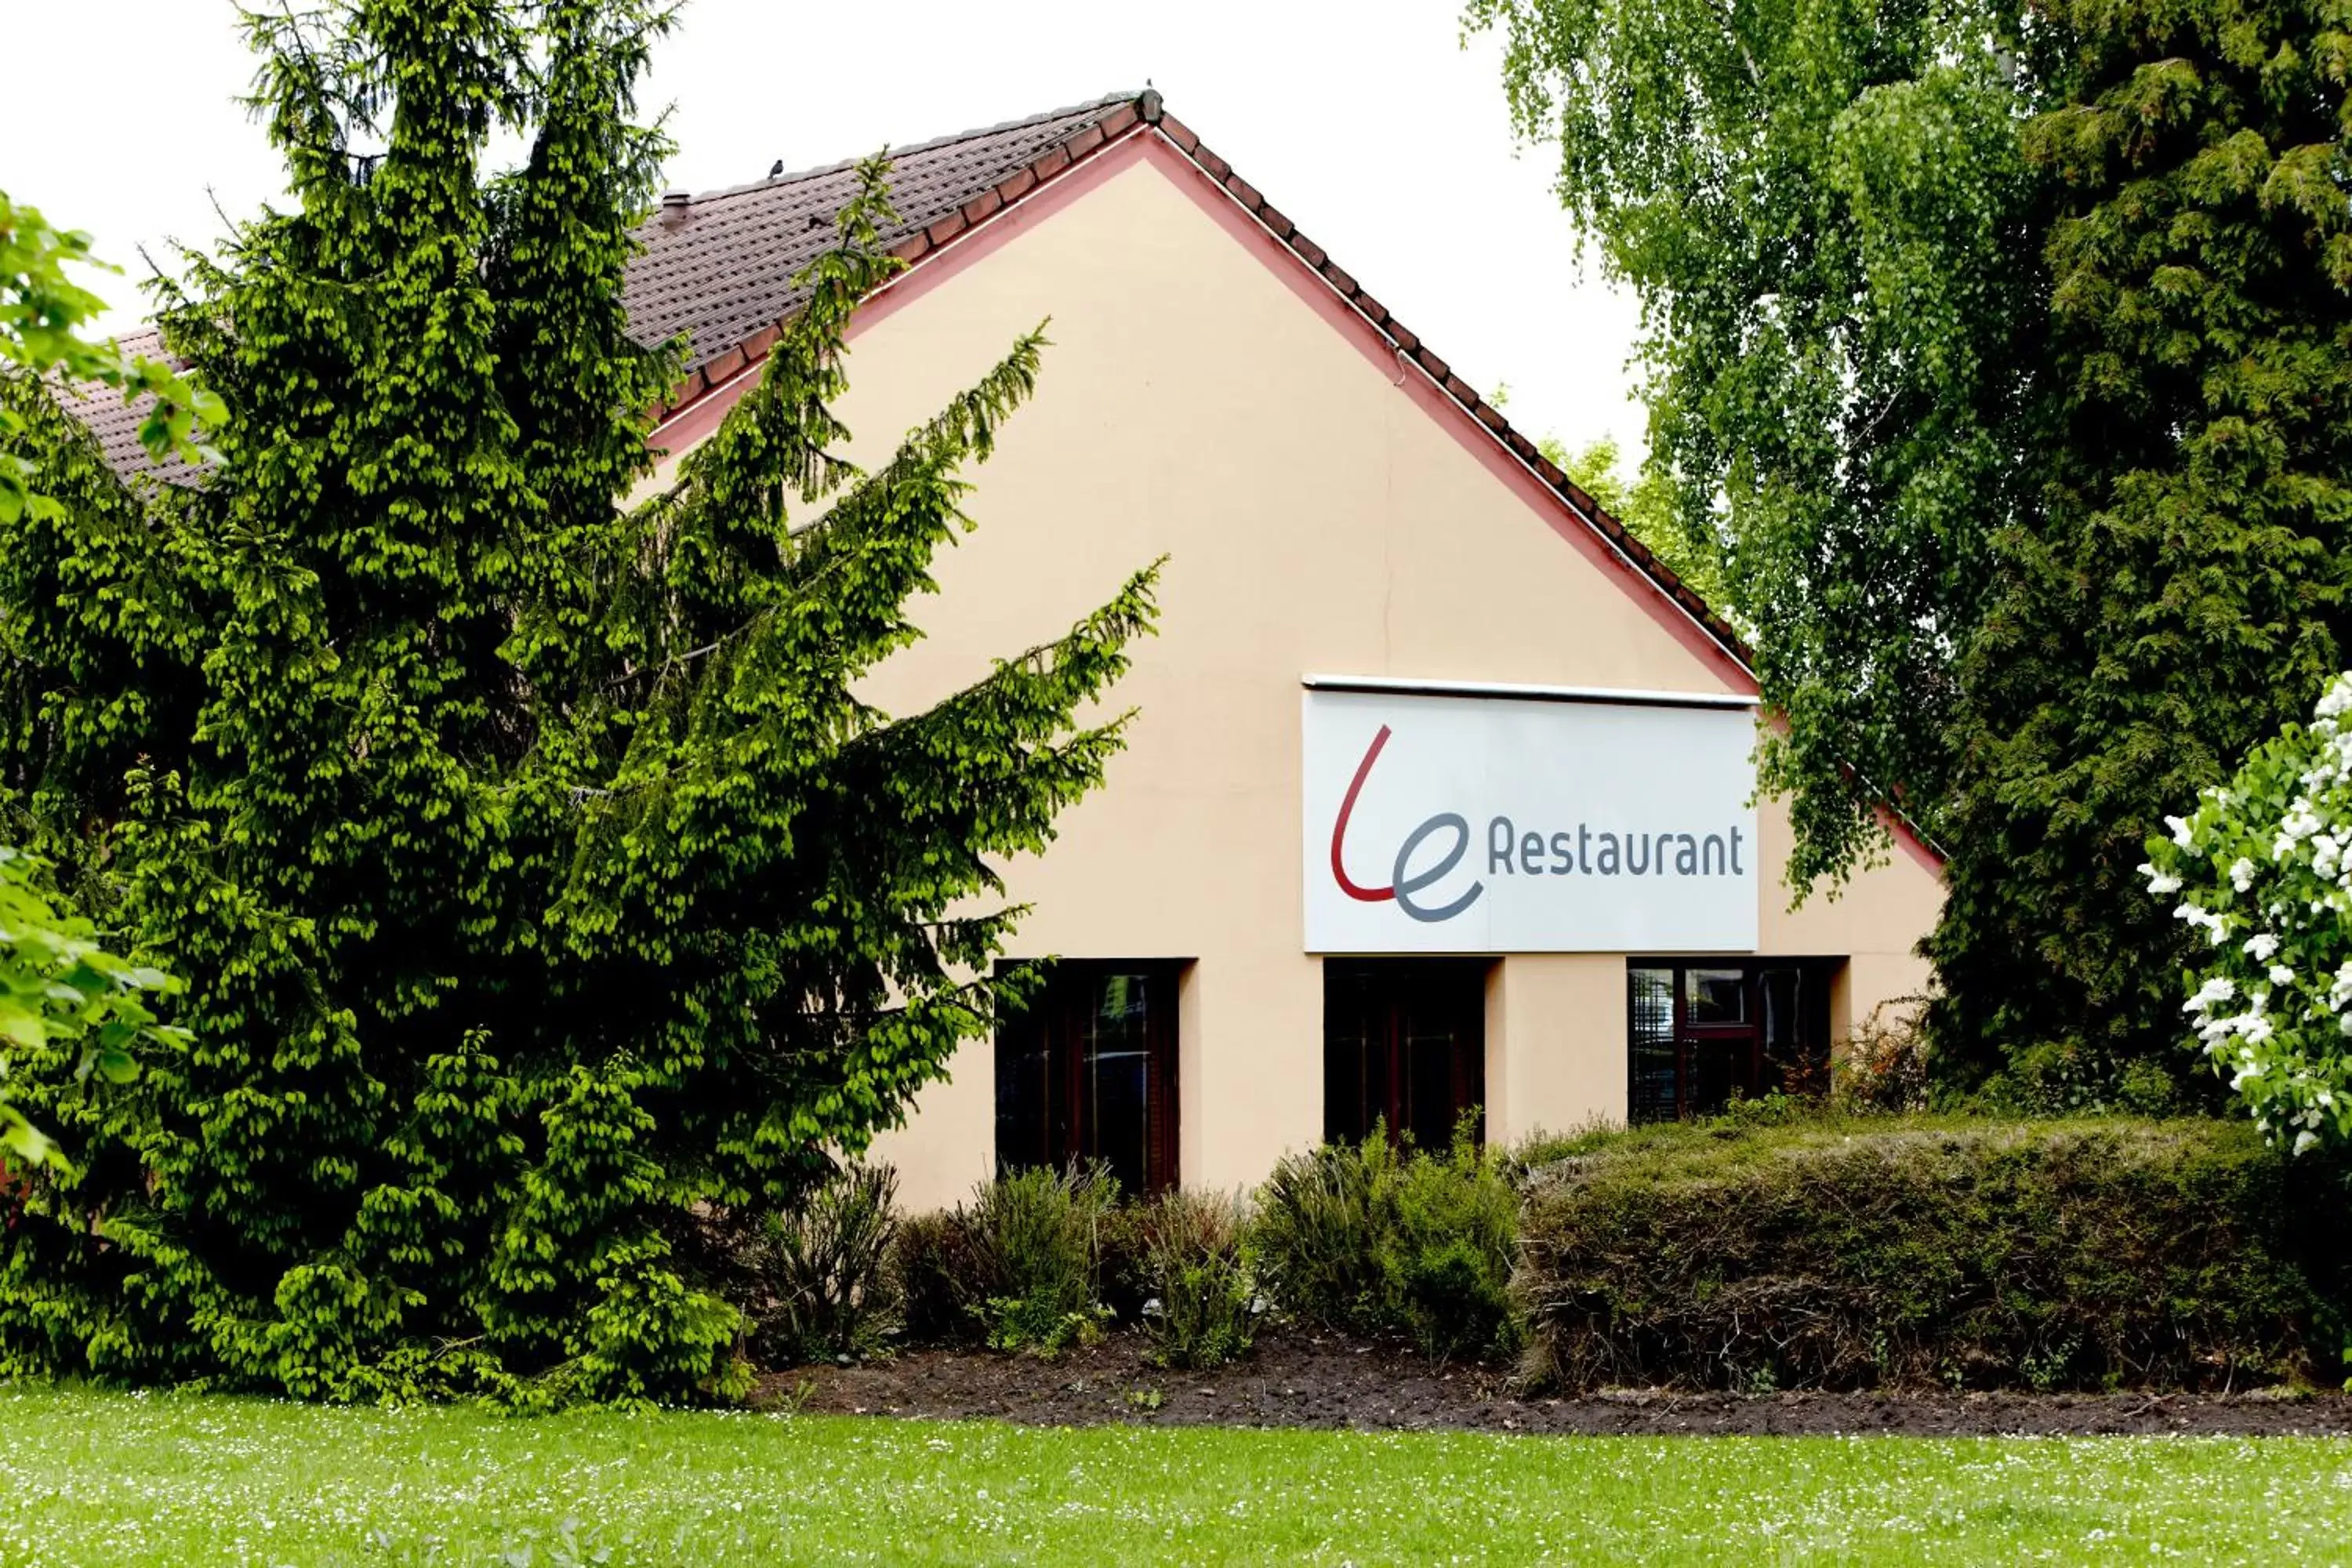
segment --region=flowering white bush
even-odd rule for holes
[[[2172,913],[2208,939],[2205,951],[2187,979],[2193,991],[2185,1005],[2206,1057],[2248,1107],[2263,1134],[2300,1153],[2325,1141],[2352,1141],[2352,671],[2333,680],[2307,729],[2293,725],[2254,752],[2228,787],[2205,790],[2193,816],[2167,818],[2170,835],[2148,839],[2149,860],[2140,868],[2153,894],[2177,905]]]

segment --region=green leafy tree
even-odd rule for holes
[[[1613,437],[1602,436],[1572,451],[1556,433],[1536,438],[1537,449],[1637,537],[1654,555],[1717,608],[1738,615],[1726,589],[1721,569],[1723,542],[1708,521],[1685,508],[1673,473],[1662,463],[1646,463],[1632,479],[1623,475],[1621,447]],[[1508,384],[1500,384],[1488,397],[1489,404],[1501,410],[1511,402]]]
[[[1602,437],[1572,452],[1554,437],[1538,441],[1540,451],[1648,547],[1654,555],[1711,605],[1721,606],[1735,617],[1740,613],[1727,591],[1721,565],[1721,541],[1683,505],[1672,476],[1655,465],[1646,465],[1630,480],[1622,472],[1621,452],[1613,437]]]
[[[1732,7],[1703,0],[1471,0],[1465,23],[1504,35],[1506,90],[1522,134],[1559,144],[1560,197],[1607,268],[1641,299],[1652,464],[1680,478],[1674,499],[1688,537],[1721,539],[1723,605],[1750,629],[1765,696],[1790,722],[1764,741],[1761,783],[1789,795],[1798,840],[1789,876],[1801,889],[1882,853],[1881,792],[1895,788],[1932,833],[1953,787],[1960,693],[1952,657],[1989,591],[1988,531],[2028,487],[2012,464],[2032,405],[2016,370],[2038,330],[2039,299],[2015,280],[2032,272],[2035,237],[2021,211],[2028,186],[2014,129],[2025,98],[2013,76],[2025,43],[2019,20],[1993,6],[1879,6],[1854,0],[1773,0]]]
[[[152,967],[135,964],[105,951],[89,921],[61,910],[39,884],[40,866],[22,852],[0,845],[0,1047],[12,1067],[23,1063],[59,1082],[68,1075],[78,1088],[94,1077],[120,1085],[138,1072],[134,1046],[186,1047],[186,1034],[159,1024],[150,999],[179,990],[179,983]],[[6,1097],[7,1079],[0,1076],[0,1144],[23,1169],[71,1170],[58,1145]]]
[[[711,1289],[697,1242],[714,1215],[793,1200],[904,1111],[961,1041],[989,1029],[1005,986],[992,963],[1020,911],[998,905],[1000,858],[1045,846],[1058,812],[1097,784],[1125,721],[1082,721],[1152,616],[1148,572],[1063,637],[1004,660],[932,709],[893,718],[856,697],[860,677],[919,636],[908,612],[999,424],[1031,391],[1045,343],[1034,333],[869,472],[839,457],[845,322],[888,272],[887,169],[871,163],[755,387],[649,500],[616,504],[648,475],[645,414],[671,383],[675,356],[629,339],[621,281],[665,142],[635,118],[633,89],[668,11],[651,0],[349,0],[311,15],[247,17],[264,62],[257,96],[298,202],[242,226],[163,312],[166,340],[227,397],[219,469],[187,491],[129,495],[61,418],[37,421],[63,514],[0,537],[0,789],[63,864],[107,868],[119,922],[183,959],[194,1037],[100,1109],[45,1106],[93,1152],[34,1195],[0,1265],[0,1365],[152,1379],[187,1376],[336,1399],[479,1388],[520,1399],[677,1397],[739,1387],[738,1317]],[[520,167],[482,177],[485,145],[500,126],[527,142]]]
[[[218,397],[172,367],[83,335],[105,303],[71,277],[69,266],[97,267],[86,234],[56,231],[37,209],[18,205],[0,191],[0,528],[30,519],[51,523],[64,516],[61,503],[37,485],[37,466],[26,452],[28,405],[54,414],[50,395],[58,384],[100,385],[148,399],[138,435],[151,456],[201,460],[213,455],[198,439],[198,420],[216,425],[224,413]],[[183,1037],[157,1024],[147,998],[177,987],[160,972],[106,952],[89,922],[64,909],[42,886],[40,863],[0,841],[0,1050],[69,1059],[77,1086],[93,1076],[121,1083],[137,1071],[131,1047],[142,1039],[179,1043]],[[26,1119],[0,1077],[0,1144],[24,1165],[69,1169],[54,1140]]]
[[[1952,851],[1948,911],[1932,944],[1946,991],[1934,1016],[1941,1062],[1962,1083],[2007,1068],[2044,1100],[2112,1100],[2135,1063],[2167,1058],[2166,984],[2181,937],[2147,911],[2130,868],[2162,809],[2221,777],[2336,665],[2343,535],[2346,287],[2343,17],[2320,0],[2018,6],[1955,0],[1895,9],[1830,0],[1723,8],[1696,0],[1472,0],[1466,22],[1505,34],[1507,89],[1524,133],[1557,141],[1568,209],[1643,301],[1654,452],[1686,481],[1682,505],[1720,524],[1729,603],[1754,629],[1764,695],[1790,721],[1762,754],[1765,785],[1790,792],[1800,889],[1879,854],[1874,803],[1889,795]]]

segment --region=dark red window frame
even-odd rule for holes
[[[1444,1150],[1461,1114],[1483,1104],[1485,1097],[1485,993],[1493,960],[1482,958],[1324,959],[1325,1139],[1332,1142],[1360,1142],[1380,1122],[1393,1139],[1410,1136],[1417,1147]]]
[[[1828,998],[1841,959],[1738,957],[1633,959],[1628,964],[1628,1121],[1634,1123],[1718,1114],[1732,1097],[1755,1099],[1774,1091],[1817,1096],[1827,1089],[1830,1061]],[[1735,974],[1740,1017],[1733,1021],[1699,1004],[1693,975]]]
[[[1001,1174],[1033,1166],[1101,1160],[1108,1163],[1126,1192],[1160,1192],[1179,1184],[1178,1008],[1183,960],[1065,960],[1055,963],[1024,1012],[1002,1021],[996,1044],[997,1165]]]

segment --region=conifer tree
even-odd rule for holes
[[[475,1388],[521,1397],[672,1397],[736,1386],[736,1320],[692,1255],[698,1223],[743,1206],[784,1203],[892,1121],[999,1005],[996,957],[1019,911],[1001,907],[997,859],[1044,847],[1056,814],[1098,783],[1124,720],[1088,721],[1152,614],[1148,571],[1066,636],[1008,659],[931,710],[892,717],[856,695],[860,677],[919,636],[908,609],[1001,422],[1032,392],[1045,342],[1034,333],[869,472],[842,459],[843,331],[860,298],[888,275],[887,167],[870,163],[757,386],[651,500],[619,504],[652,470],[644,436],[677,358],[630,339],[620,283],[665,145],[632,99],[667,9],[648,0],[341,0],[320,14],[247,19],[265,62],[257,98],[298,203],[242,226],[162,312],[168,343],[226,398],[219,469],[194,489],[123,488],[62,413],[32,408],[35,453],[58,513],[0,537],[0,802],[135,941],[186,978],[186,1048],[163,1053],[127,1092],[85,1103],[52,1059],[10,1064],[51,1088],[40,1110],[79,1156],[74,1173],[35,1184],[0,1263],[0,1369],[187,1377],[338,1399]],[[522,166],[484,177],[485,148],[500,129],[527,138]]]
[[[2352,43],[2339,9],[2315,4],[2080,0],[2054,10],[2074,47],[2068,100],[2025,126],[2023,150],[2053,195],[2043,249],[2052,303],[2046,440],[2033,457],[2041,504],[2000,533],[1998,586],[1960,663],[1967,693],[1949,903],[1933,946],[1948,986],[1940,1028],[1962,1079],[2008,1068],[2042,1103],[2163,1099],[2162,1080],[2192,1071],[2180,977],[2200,940],[2146,896],[2144,840],[2203,787],[2222,784],[2343,668],[2352,615]]]

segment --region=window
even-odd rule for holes
[[[1044,986],[1024,1012],[1001,1025],[997,1045],[996,1093],[999,1172],[1099,1159],[1107,1163],[1126,1193],[1156,1192],[1177,1183],[1176,1064],[1178,963],[1165,961],[1064,961],[1054,965]]]
[[[1629,967],[1629,1120],[1637,1122],[1718,1114],[1733,1098],[1756,1098],[1767,1093],[1818,1094],[1826,1091],[1829,1071],[1829,990],[1837,960],[1774,959],[1744,963],[1675,963],[1669,961],[1638,961]]]
[[[1484,960],[1401,959],[1375,961],[1327,960],[1324,965],[1326,1141],[1360,1142],[1378,1122],[1424,1149],[1444,1150],[1462,1114],[1483,1102],[1485,984],[1487,963]]]

